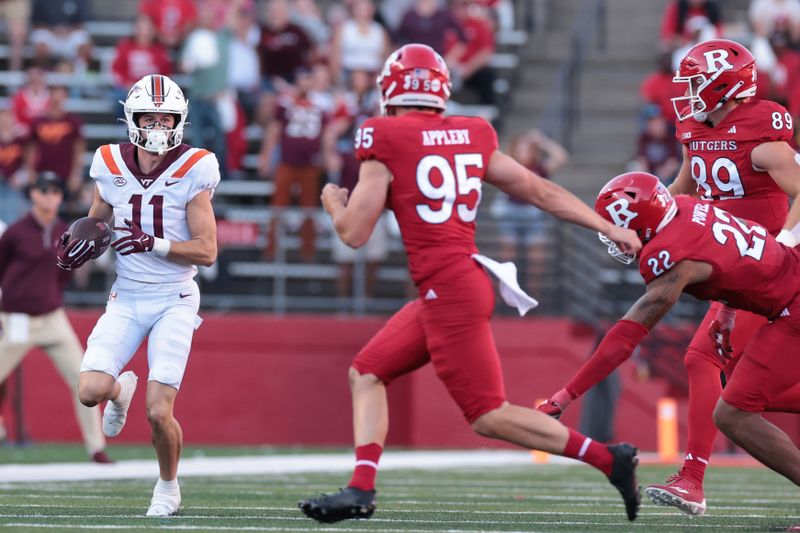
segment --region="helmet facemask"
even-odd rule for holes
[[[184,121],[181,115],[174,113],[170,113],[174,120],[175,127],[171,128],[165,128],[161,122],[157,121],[152,124],[145,126],[140,126],[139,123],[141,117],[148,114],[147,112],[137,112],[132,114],[133,127],[128,122],[129,130],[129,137],[132,143],[150,152],[158,153],[160,155],[175,148],[182,143]]]
[[[602,232],[598,232],[598,237],[601,242],[607,246],[608,253],[616,260],[626,265],[632,264],[637,258],[636,254],[628,254],[619,249],[617,245]]]
[[[740,88],[744,84],[740,80],[729,89],[726,84],[712,90],[722,91],[728,89],[725,93],[717,102],[712,109],[708,110],[708,106],[705,100],[701,95],[724,71],[720,70],[707,79],[704,74],[698,74],[686,77],[677,76],[673,78],[673,83],[687,83],[688,87],[688,93],[683,96],[675,97],[671,99],[677,117],[680,122],[687,118],[691,117],[700,122],[704,122],[708,119],[708,115],[721,108]],[[689,107],[689,112],[683,116],[681,112],[684,107],[683,103],[688,103]]]
[[[177,147],[182,143],[185,123],[188,112],[188,103],[179,87],[171,80],[165,76],[157,75],[148,75],[137,82],[131,89],[125,101],[119,101],[123,105],[125,116],[125,121],[131,143],[147,151],[161,155]],[[168,114],[174,117],[174,127],[170,129],[155,129],[157,122],[147,127],[140,127],[139,121],[142,116],[150,113],[155,114]]]
[[[679,121],[682,121],[690,117],[694,117],[698,121],[703,122],[707,119],[706,104],[700,95],[701,91],[707,87],[712,80],[707,79],[704,74],[698,74],[686,77],[675,76],[672,83],[686,83],[688,88],[683,96],[674,97],[671,99],[674,110]],[[689,108],[688,113],[684,115],[682,111],[688,103]]]

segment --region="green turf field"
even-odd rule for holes
[[[149,519],[144,517],[153,481],[136,480],[3,484],[0,480],[0,529],[16,531],[136,531],[165,529],[195,531],[343,531],[369,530],[407,532],[549,531],[778,531],[800,522],[800,491],[790,482],[763,468],[713,468],[708,476],[706,494],[711,508],[705,517],[689,518],[671,509],[653,506],[645,497],[639,519],[633,524],[626,521],[620,498],[597,472],[584,466],[533,465],[529,467],[471,468],[438,471],[400,470],[382,472],[379,478],[379,509],[371,520],[324,525],[305,519],[295,505],[299,499],[324,491],[331,491],[346,482],[347,476],[340,473],[221,477],[186,477],[182,479],[183,504],[181,515],[168,519]],[[640,468],[641,483],[661,482],[672,468],[647,466]],[[213,449],[197,449],[195,453],[213,453]]]

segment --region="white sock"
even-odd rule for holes
[[[159,478],[155,488],[156,491],[166,493],[176,493],[179,489],[179,485],[177,481],[177,478],[169,481],[164,480]]]

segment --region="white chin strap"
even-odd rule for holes
[[[168,145],[168,141],[167,132],[156,130],[147,130],[147,137],[144,148],[148,151],[152,152],[156,152],[160,155],[167,151]]]
[[[700,122],[705,122],[708,118],[709,114],[721,108],[739,89],[745,82],[740,81],[736,84],[735,84],[717,104],[712,110],[708,111],[704,111],[696,113],[693,117],[696,120]]]

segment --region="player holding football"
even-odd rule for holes
[[[188,359],[193,332],[201,321],[197,315],[200,297],[194,277],[197,271],[196,265],[212,265],[217,255],[215,219],[210,199],[220,178],[217,160],[213,153],[181,144],[189,104],[178,85],[164,75],[148,75],[133,85],[123,105],[131,143],[100,146],[95,153],[89,173],[96,183],[93,203],[88,215],[113,222],[117,238],[111,245],[117,253],[117,279],[112,288],[106,308],[89,338],[80,374],[79,391],[81,401],[89,407],[109,399],[103,414],[103,430],[109,438],[118,435],[123,427],[138,378],[130,371],[120,374],[147,335],[149,372],[146,393],[146,408],[161,473],[146,516],[169,516],[177,511],[181,500],[177,471],[182,442],[182,430],[173,415],[173,407]],[[69,259],[68,251],[81,246],[80,240],[68,238],[61,257]],[[89,258],[77,253],[66,266],[76,269]]]
[[[484,119],[442,115],[451,90],[448,69],[441,57],[427,45],[409,44],[392,53],[378,79],[385,116],[368,119],[356,133],[355,148],[361,164],[358,182],[352,193],[329,183],[322,191],[322,202],[343,242],[355,248],[366,243],[385,205],[392,209],[398,221],[419,298],[400,309],[357,355],[349,372],[353,401],[356,465],[349,486],[338,493],[299,502],[305,515],[325,523],[350,518],[368,518],[375,510],[375,478],[388,427],[386,384],[430,362],[475,432],[526,447],[582,460],[602,471],[622,495],[629,520],[636,519],[640,492],[635,478],[636,449],[628,444],[609,446],[599,444],[535,410],[512,405],[506,401],[501,369],[489,322],[494,306],[494,294],[490,279],[479,263],[475,241],[475,222],[483,180],[565,220],[612,234],[608,237],[632,254],[641,246],[633,232],[611,225],[565,189],[530,172],[497,149],[496,132]]]
[[[646,284],[646,292],[606,334],[586,366],[593,365],[598,373],[608,374],[618,362],[628,358],[638,344],[675,303],[683,292],[702,300],[725,302],[720,308],[720,316],[742,310],[768,319],[756,331],[743,353],[713,412],[713,421],[731,439],[765,465],[800,485],[800,451],[786,434],[760,416],[761,412],[777,404],[779,399],[800,382],[800,365],[796,357],[800,349],[800,250],[780,244],[764,226],[739,218],[709,202],[682,195],[673,197],[654,175],[632,171],[612,179],[599,193],[594,209],[617,226],[636,230],[644,244],[638,257],[640,273]],[[622,252],[610,242],[609,253],[625,262],[633,262],[637,257]],[[718,325],[711,328],[712,334],[719,335]]]
[[[752,54],[744,47],[730,40],[716,39],[701,43],[690,49],[680,63],[674,82],[687,85],[686,95],[672,99],[677,117],[676,136],[683,145],[683,163],[676,179],[668,188],[671,194],[692,194],[736,216],[757,222],[786,246],[795,246],[798,242],[791,231],[800,221],[800,201],[788,211],[788,196],[795,200],[800,190],[800,167],[795,152],[788,144],[793,132],[792,116],[781,105],[767,100],[752,100],[756,90],[756,65]],[[745,311],[726,311],[720,302],[713,302],[690,344],[684,360],[689,382],[688,440],[683,468],[663,485],[652,485],[645,491],[656,504],[674,506],[691,515],[702,515],[706,508],[702,482],[717,431],[712,421],[712,413],[722,390],[720,371],[724,369],[729,374],[751,337],[767,321],[764,317]],[[556,417],[574,400],[603,378],[592,373],[593,365],[583,369],[562,389],[539,408]],[[800,411],[800,391],[799,387],[779,398],[771,409]],[[715,320],[721,320],[724,345],[718,346],[707,332]]]

